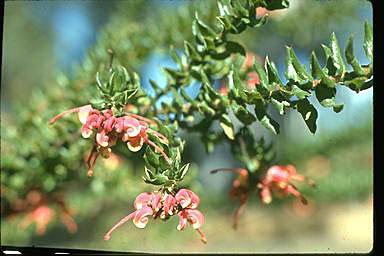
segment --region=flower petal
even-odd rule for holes
[[[173,215],[173,212],[174,206],[176,202],[176,200],[172,195],[168,194],[167,193],[165,200],[163,204],[164,204],[163,209],[165,213],[169,215]]]
[[[179,223],[177,227],[177,230],[181,231],[181,230],[185,229],[185,228],[187,225],[188,219],[188,215],[186,211],[184,210],[180,211],[176,214],[179,216]]]
[[[82,124],[85,124],[87,121],[88,116],[90,111],[93,110],[92,106],[90,105],[86,105],[79,108],[78,116],[79,120]]]
[[[141,126],[138,120],[134,118],[126,117],[124,119],[124,129],[129,136],[131,137],[135,137],[139,134],[141,130]]]
[[[134,202],[134,207],[136,210],[140,209],[144,206],[146,206],[152,201],[154,194],[150,192],[146,192],[139,194],[136,198]]]
[[[85,125],[83,125],[80,130],[81,134],[83,138],[89,138],[92,134],[94,132],[90,129],[91,128]]]
[[[127,144],[128,149],[133,152],[138,152],[142,147],[144,143],[144,139],[142,137],[138,136],[137,137],[129,138],[129,142]]]
[[[99,145],[103,147],[107,147],[108,145],[109,138],[106,134],[105,130],[101,130],[100,132],[96,134],[96,140]]]
[[[155,194],[154,195],[154,196],[152,200],[152,208],[156,211],[154,212],[158,212],[162,206],[161,204],[162,196],[160,192],[159,192]]]
[[[199,210],[195,209],[188,209],[184,210],[186,211],[188,215],[188,219],[194,229],[198,229],[199,228],[204,224],[205,220],[204,216]]]
[[[147,206],[143,206],[142,208],[136,211],[136,214],[133,220],[134,225],[139,228],[145,228],[149,220],[147,216],[149,216],[153,214],[153,209]]]
[[[194,209],[198,207],[200,200],[198,196],[193,192],[191,190],[185,189],[180,189],[176,195],[175,197],[177,201],[182,207],[183,208],[189,208]]]

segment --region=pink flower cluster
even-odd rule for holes
[[[55,210],[48,206],[44,204],[38,206],[30,212],[25,216],[20,224],[20,228],[25,228],[34,223],[36,224],[36,233],[40,236],[45,234],[48,224],[53,220],[56,215]],[[61,209],[60,214],[62,223],[66,226],[68,231],[71,233],[75,233],[77,230],[77,224],[70,215],[70,214],[62,210]]]
[[[297,189],[291,182],[291,180],[304,181],[304,176],[298,174],[294,166],[293,165],[281,166],[276,165],[268,169],[266,174],[261,180],[258,184],[259,191],[260,195],[262,201],[267,204],[272,201],[272,195],[271,190],[274,189],[280,192],[284,196],[291,194],[302,201],[302,203],[306,204],[306,199],[302,197],[301,193]]]
[[[95,143],[93,148],[87,159],[88,172],[88,176],[92,176],[93,172],[92,169],[96,161],[97,157],[101,154],[104,158],[108,158],[111,154],[111,148],[116,142],[119,139],[126,143],[129,150],[133,152],[136,152],[140,150],[145,142],[154,148],[156,152],[160,152],[162,154],[166,161],[170,162],[170,160],[161,147],[157,145],[148,138],[148,133],[151,133],[159,138],[162,143],[168,144],[168,139],[160,133],[149,128],[149,124],[156,124],[155,122],[141,116],[129,113],[123,116],[119,117],[114,116],[111,109],[108,109],[101,111],[92,108],[91,105],[86,105],[81,107],[72,109],[64,112],[58,115],[50,120],[51,125],[63,116],[67,114],[77,112],[79,119],[82,124],[80,131],[83,138],[88,138],[95,133]]]
[[[154,219],[158,217],[163,220],[167,219],[171,216],[179,215],[179,222],[177,229],[181,231],[186,228],[189,222],[196,231],[200,234],[201,240],[205,243],[207,242],[205,234],[199,229],[204,223],[204,216],[197,208],[200,202],[199,198],[193,191],[186,189],[180,189],[174,196],[165,192],[147,192],[139,194],[134,201],[134,207],[136,210],[122,219],[108,231],[104,237],[105,240],[109,240],[112,232],[129,220],[132,219],[135,226],[139,228],[144,228],[147,224],[149,220],[148,217],[152,216]]]

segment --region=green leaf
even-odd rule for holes
[[[177,71],[170,68],[163,68],[163,69],[168,76],[173,79],[173,80],[178,81],[182,79],[186,76],[184,72]]]
[[[269,84],[269,82],[268,77],[266,73],[260,64],[255,60],[253,64],[254,69],[258,75],[258,76],[260,80],[260,84],[263,89],[268,92],[268,93],[274,89],[272,85]],[[262,91],[261,93],[263,94]]]
[[[231,105],[232,108],[236,117],[245,125],[249,125],[255,121],[256,121],[256,119],[253,114],[248,111],[244,106],[238,105],[234,100]]]
[[[158,92],[160,88],[156,82],[154,80],[150,79],[149,80],[149,81],[151,85],[155,92]]]
[[[224,114],[220,116],[220,125],[222,128],[226,136],[231,140],[235,139],[234,138],[234,134],[232,121],[230,119],[227,114]]]
[[[306,85],[307,88],[309,83],[310,86],[311,84],[313,79],[309,73],[302,66],[299,62],[295,53],[292,47],[286,47],[287,51],[286,64],[285,76],[286,76],[288,80],[291,80],[298,83],[300,85]]]
[[[368,88],[372,87],[373,83],[373,79],[371,79],[367,80],[366,77],[358,77],[351,80],[347,81],[346,81],[343,83],[351,89],[358,93],[359,92],[362,90],[368,89]]]
[[[347,43],[345,50],[345,54],[346,58],[348,64],[352,65],[352,67],[354,71],[357,75],[361,76],[365,75],[365,73],[363,69],[361,67],[353,53],[353,39],[352,35],[348,38]]]
[[[266,0],[262,1],[264,3],[264,7],[269,10],[271,10],[284,9],[289,7],[289,1],[287,0],[267,0],[265,1]]]
[[[265,59],[265,70],[267,70],[267,72],[269,83],[275,83],[279,85],[282,85],[282,82],[279,77],[278,72],[273,62],[270,62],[268,56]],[[276,89],[275,88],[275,86],[271,86],[272,90]]]
[[[242,98],[242,99],[247,100],[247,96],[245,92],[246,88],[243,82],[240,78],[240,76],[237,69],[232,66],[232,69],[229,74],[229,89],[234,92]]]
[[[331,58],[335,67],[337,68],[336,74],[340,76],[343,76],[346,71],[346,69],[338,42],[338,41],[334,32],[331,35],[330,47],[331,51]]]
[[[230,4],[230,0],[219,0],[218,3],[219,10],[220,14],[220,16],[223,16],[234,15],[234,12],[232,6]]]
[[[212,37],[213,40],[217,35],[216,32],[202,21],[199,19],[198,14],[199,13],[195,12],[195,19],[197,22],[198,27],[199,25],[199,30],[201,31],[202,35],[208,37]]]
[[[257,119],[259,120],[262,125],[272,132],[272,133],[277,134],[279,133],[279,129],[280,127],[278,123],[274,120],[266,113],[264,105],[262,101],[263,100],[258,100],[255,104],[255,111]]]
[[[242,56],[246,56],[246,51],[244,47],[239,43],[232,41],[227,41],[226,44],[226,51],[231,54],[234,53],[238,53],[242,55]]]
[[[102,95],[107,94],[108,92],[107,88],[106,87],[106,82],[104,82],[102,78],[100,73],[98,71],[96,74],[96,82],[97,82],[96,84],[99,91]]]
[[[219,17],[216,17],[222,26],[222,34],[225,31],[229,31],[230,33],[237,34],[241,32],[233,25],[230,17],[226,16],[222,17],[218,16]]]
[[[171,56],[172,58],[179,67],[183,66],[182,65],[182,62],[179,56],[178,55],[176,50],[174,46],[172,45],[170,46]]]
[[[208,46],[206,41],[205,41],[204,37],[201,32],[199,28],[198,22],[195,18],[192,23],[192,33],[195,37],[195,38],[197,45],[197,51],[202,52],[202,50],[201,46],[205,47],[203,48],[206,49],[207,49]]]
[[[287,101],[281,98],[276,98],[272,97],[271,100],[271,104],[276,108],[280,115],[284,115],[286,107],[290,107],[290,103]]]
[[[370,61],[373,61],[373,34],[371,25],[370,25],[367,20],[364,25],[365,32],[364,33],[364,41],[363,46],[365,53],[367,57]]]
[[[148,147],[147,145],[146,150],[144,156],[144,160],[145,160],[147,164],[152,166],[155,167],[159,166],[159,155],[154,152],[149,145]]]
[[[317,127],[316,123],[318,115],[317,111],[313,105],[307,100],[309,99],[302,99],[297,102],[297,109],[298,111],[302,116],[307,126],[312,134],[316,133]]]
[[[315,88],[315,93],[316,97],[321,105],[324,107],[333,107],[334,112],[338,113],[339,112],[343,109],[343,104],[336,104],[335,96],[336,94],[336,89],[327,87],[321,84]]]
[[[232,1],[232,2],[234,6],[234,10],[236,13],[238,17],[249,17],[249,11],[241,5],[240,1]]]
[[[144,172],[146,176],[145,178],[150,181],[151,181],[155,180],[155,176],[153,172],[145,166],[145,168]]]
[[[179,180],[182,180],[184,178],[188,171],[190,166],[190,163],[185,164],[184,166],[182,166],[180,170],[179,169],[180,175],[178,177]]]
[[[325,74],[321,68],[316,56],[314,52],[312,52],[311,57],[311,62],[310,64],[313,78],[318,78],[322,81],[320,82],[326,85],[326,86],[330,88],[334,88],[336,85],[336,83]]]
[[[197,62],[201,62],[202,60],[202,58],[195,48],[187,41],[184,41],[184,46],[186,55],[194,61]]]
[[[301,89],[297,86],[296,85],[292,85],[291,88],[291,93],[297,97],[299,99],[303,99],[310,96],[311,94],[311,93]]]

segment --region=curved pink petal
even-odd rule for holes
[[[123,132],[124,128],[124,118],[122,117],[118,117],[120,118],[116,118],[114,128],[117,133],[119,133]]]
[[[110,117],[105,121],[104,126],[104,130],[107,132],[111,132],[113,130],[113,126],[115,122],[116,118],[112,116],[113,117]]]
[[[134,208],[138,210],[139,208],[140,210],[143,206],[147,206],[152,200],[154,196],[153,193],[149,192],[146,192],[139,194],[136,198],[134,202]]]
[[[148,217],[149,216],[153,215],[153,211],[151,207],[145,206],[142,207],[142,208],[136,211],[136,214],[133,220],[134,225],[139,228],[145,228],[149,220]]]
[[[109,138],[106,134],[105,130],[101,130],[100,132],[96,134],[96,140],[99,145],[103,147],[107,147],[108,145]]]
[[[272,166],[272,167],[268,169],[266,176],[266,181],[267,183],[272,182],[288,182],[289,180],[289,174],[285,167],[283,166]]]
[[[92,134],[93,133],[92,129],[90,129],[87,125],[83,125],[80,130],[81,134],[83,138],[89,138]]]
[[[180,189],[175,196],[176,201],[183,207],[181,208],[189,208],[194,209],[198,207],[200,200],[198,196],[193,192],[191,190],[185,189]]]
[[[107,109],[103,111],[103,115],[104,115],[106,119],[107,117],[107,119],[113,116],[113,113],[111,109]]]
[[[188,219],[188,215],[186,211],[184,210],[180,211],[176,214],[179,216],[179,223],[177,227],[177,230],[181,231],[181,230],[185,229],[186,225],[187,227]]]
[[[160,192],[156,193],[155,193],[153,198],[152,201],[152,208],[156,211],[154,212],[158,212],[162,206],[161,202],[162,198],[162,196]]]
[[[129,136],[130,137],[134,137],[138,136],[141,130],[141,126],[138,120],[134,118],[126,117],[124,119],[124,129]]]
[[[185,210],[187,213],[189,222],[191,223],[193,228],[196,229],[200,228],[204,223],[205,221],[204,215],[198,210],[196,209],[185,209]]]
[[[86,105],[79,108],[78,116],[79,120],[82,124],[85,124],[87,121],[88,116],[90,111],[94,110],[93,109],[91,105]]]
[[[164,212],[169,215],[173,215],[173,211],[176,201],[176,200],[172,195],[168,194],[167,193],[165,200],[163,204],[164,205],[163,208]]]
[[[128,149],[133,152],[138,152],[142,147],[144,143],[144,139],[142,137],[138,136],[136,137],[130,137],[128,142],[127,145]]]

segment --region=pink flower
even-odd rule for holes
[[[152,208],[147,206],[143,206],[143,207],[139,209],[136,211],[134,212],[136,213],[133,219],[133,222],[136,227],[141,228],[145,228],[148,222],[149,221],[148,216],[150,216],[154,213],[153,212]]]
[[[186,211],[182,210],[181,212],[180,210],[177,214],[179,217],[179,223],[177,227],[177,230],[182,231],[180,230],[184,230],[187,225],[188,221],[188,213]]]
[[[292,194],[299,199],[304,203],[307,201],[301,196],[301,194],[291,182],[291,180],[304,181],[304,176],[298,174],[294,166],[292,165],[287,166],[273,166],[267,170],[266,174],[258,185],[258,187],[260,190],[260,196],[262,201],[267,204],[272,201],[271,190],[272,188],[276,188],[285,196]]]
[[[42,235],[46,232],[46,228],[48,224],[53,218],[55,216],[55,212],[49,207],[45,205],[41,205],[43,206],[40,206],[35,209],[25,217],[23,221],[20,225],[24,228],[28,226],[34,222],[36,225],[36,231],[38,235]]]
[[[96,134],[96,140],[99,145],[103,147],[107,147],[108,145],[109,138],[106,134],[106,132],[104,129],[102,130]]]
[[[130,151],[134,152],[138,152],[142,147],[144,143],[144,138],[141,136],[137,136],[135,137],[131,137],[127,138],[130,140],[127,142],[127,146]]]
[[[169,215],[173,215],[173,210],[177,201],[176,200],[172,195],[168,194],[167,194],[165,198],[163,209],[164,213],[168,214]]]
[[[104,129],[107,133],[112,131],[113,129],[114,124],[116,120],[116,118],[112,116],[108,118],[107,117],[107,121],[106,119],[104,126]]]
[[[198,196],[193,192],[189,190],[185,189],[180,189],[176,195],[175,197],[176,201],[180,204],[182,208],[187,208],[194,209],[198,207],[200,200]]]
[[[151,205],[155,212],[158,212],[162,206],[162,196],[160,192],[156,192],[158,193],[155,193],[152,199]]]
[[[145,228],[149,221],[149,216],[153,216],[155,220],[160,214],[160,219],[165,220],[176,213],[180,219],[177,229],[182,230],[190,223],[195,230],[199,233],[203,242],[207,241],[204,233],[199,229],[204,223],[204,215],[199,210],[195,209],[199,203],[199,197],[191,191],[186,189],[182,189],[177,193],[179,200],[178,200],[172,195],[165,192],[146,192],[139,194],[136,198],[134,203],[135,211],[123,218],[108,231],[104,237],[105,240],[109,240],[112,232],[129,220],[132,219],[135,226],[139,228]],[[188,202],[188,205],[183,210],[180,202]]]
[[[149,133],[159,138],[160,143],[168,145],[168,139],[163,135],[153,129],[149,128],[149,124],[154,125],[158,125],[154,121],[141,116],[129,113],[121,117],[114,117],[112,109],[107,109],[100,111],[92,108],[90,104],[84,106],[68,110],[61,113],[50,120],[51,125],[63,116],[70,113],[78,113],[79,119],[82,124],[80,131],[83,138],[90,138],[94,132],[96,133],[95,138],[95,143],[86,161],[86,165],[88,166],[88,176],[92,176],[93,172],[92,169],[99,155],[107,158],[111,155],[111,151],[110,147],[114,145],[118,138],[127,143],[128,149],[133,152],[139,151],[145,143],[154,148],[155,152],[161,153],[165,160],[171,164],[171,161],[161,146],[157,145],[149,139],[148,134]]]
[[[203,225],[205,220],[204,216],[199,210],[195,209],[187,209],[183,210],[186,211],[188,216],[188,219],[193,228],[196,229],[200,228]]]
[[[184,209],[180,211],[176,214],[179,216],[179,223],[177,227],[178,230],[180,231],[184,230],[187,225],[188,221],[192,226],[200,235],[203,242],[206,243],[207,241],[205,234],[200,230],[200,228],[204,223],[205,219],[203,214],[198,210],[196,209]]]
[[[125,117],[124,120],[123,126],[124,130],[129,137],[134,137],[138,136],[142,128],[139,121],[136,119],[128,117]]]
[[[84,124],[86,123],[87,119],[88,116],[90,111],[93,110],[92,106],[90,105],[86,105],[82,107],[81,106],[78,113],[78,117],[81,123]]]
[[[134,202],[134,208],[136,209],[140,209],[144,206],[147,206],[152,201],[153,197],[153,193],[151,192],[145,192],[140,194],[139,194],[136,198]]]

